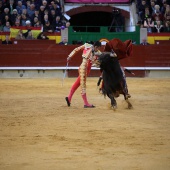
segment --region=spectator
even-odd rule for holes
[[[152,33],[154,28],[154,22],[149,15],[148,17],[144,22],[144,28],[147,28],[147,32],[150,33]]]
[[[9,0],[9,5],[8,3],[6,7],[9,9],[9,12],[12,16],[13,12],[13,9],[16,9],[16,4],[15,6],[14,0]]]
[[[48,2],[46,0],[42,0],[42,6],[44,6],[44,10],[48,10],[49,12],[50,9],[48,5]]]
[[[13,26],[15,23],[15,21],[18,14],[16,9],[13,9],[13,12],[10,17],[12,24]]]
[[[166,1],[163,3],[163,5],[160,10],[161,10],[161,14],[164,15],[166,10],[166,6],[168,5]]]
[[[5,39],[6,40],[2,41],[2,44],[8,44],[6,45],[11,44],[12,44],[12,42],[9,37],[9,35],[7,35],[6,34]]]
[[[30,0],[27,0],[26,3],[25,7],[26,5],[26,9],[29,8],[30,8],[31,2]]]
[[[9,22],[11,26],[12,24],[12,23],[10,19],[9,15],[5,15],[4,20],[3,18],[3,23],[2,23],[4,26],[6,22]]]
[[[27,13],[30,19],[31,19],[35,12],[35,5],[34,4],[30,4],[29,8],[28,6],[27,9]]]
[[[65,24],[65,28],[69,28],[70,26],[70,22],[68,20]]]
[[[165,21],[170,21],[170,15],[167,15],[164,21],[167,22]]]
[[[20,24],[20,20],[16,19],[15,24],[13,26],[18,27],[22,26]]]
[[[160,17],[159,18],[162,22],[164,19],[164,18],[160,11],[160,6],[159,5],[155,5],[155,12],[152,16],[154,21],[156,20],[156,17]]]
[[[45,40],[49,39],[44,32],[41,32],[37,37],[37,39]]]
[[[49,10],[45,9],[44,11],[44,15],[49,15]]]
[[[34,19],[32,25],[35,27],[41,27],[40,21],[39,21],[37,17],[34,17]]]
[[[21,39],[25,39],[24,35],[22,30],[20,29],[17,34],[15,38],[17,40]]]
[[[30,20],[29,16],[27,12],[27,9],[23,9],[22,12],[22,14],[26,15],[26,17],[29,21]]]
[[[26,26],[26,22],[28,19],[25,14],[21,14],[21,26]]]
[[[22,10],[27,8],[25,7],[27,6],[23,5],[21,0],[19,0],[17,5],[16,8],[18,12],[18,14],[22,15],[20,14],[22,14]]]
[[[61,26],[64,24],[62,24],[60,16],[56,16],[56,19],[53,23],[53,28],[55,32],[60,32],[61,30]]]
[[[164,18],[167,18],[165,17],[170,16],[170,5],[166,5],[165,13],[164,14]]]
[[[43,32],[50,32],[50,33],[54,32],[53,27],[48,20],[43,27]]]
[[[32,26],[30,20],[28,20],[24,23],[26,23],[26,26],[29,30],[29,26],[30,28]]]
[[[53,8],[54,2],[53,0],[52,0],[49,5],[50,12]]]
[[[49,16],[50,23],[56,22],[55,21],[56,17],[56,13],[54,9],[51,9]]]
[[[155,14],[155,1],[153,0],[154,1],[150,1],[150,12],[152,16]]]
[[[141,21],[145,13],[145,9],[147,6],[146,1],[144,0],[142,0],[140,6],[139,4],[138,10],[140,19]]]
[[[24,32],[25,36],[25,39],[30,40],[36,39],[33,37],[33,34],[31,30],[28,30],[25,34]]]
[[[9,9],[7,8],[5,8],[4,11],[1,16],[2,20],[2,22],[3,26],[6,22],[6,21],[8,17],[8,21],[10,18]],[[10,22],[11,25],[11,21],[8,22]]]
[[[142,45],[150,45],[145,38],[143,39],[142,40],[141,46]]]
[[[164,28],[162,24],[162,21],[158,20],[157,20],[154,25],[155,29],[154,28],[154,32],[161,33],[159,32],[163,32]]]
[[[165,24],[164,28],[164,32],[170,32],[170,21],[166,21]]]
[[[57,8],[59,12],[60,10],[60,13],[64,12],[62,7],[61,6],[60,1],[58,0],[54,0],[54,4],[56,4],[56,8]]]
[[[150,18],[150,14],[149,7],[147,7],[146,6],[144,15],[142,15],[142,19],[143,23],[149,16]]]
[[[61,45],[67,45],[68,43],[67,39],[65,38],[58,44]]]
[[[42,23],[44,27],[45,23],[49,21],[50,23],[48,15],[46,14],[45,13]]]
[[[62,17],[62,13],[60,8],[58,4],[56,2],[52,1],[51,2],[51,8],[50,9],[55,11],[55,15],[58,16]]]
[[[44,17],[44,11],[45,7],[41,5],[39,11],[40,16],[41,20],[41,23],[43,21]]]
[[[16,20],[21,20],[21,15],[19,13],[16,18]]]
[[[39,11],[40,10],[35,9],[35,13],[33,14],[31,18],[31,22],[33,22],[33,21],[36,16],[41,23],[41,17]]]
[[[10,22],[7,21],[4,27],[3,28],[3,32],[10,32],[10,28],[11,28]]]
[[[160,7],[157,3],[154,8],[155,8],[154,13],[161,13],[160,8]]]

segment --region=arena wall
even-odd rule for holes
[[[21,43],[19,40],[17,44],[7,45],[0,45],[0,78],[13,77],[62,77],[66,68],[66,63],[68,54],[75,48],[79,45],[59,45],[54,42],[56,41],[49,40],[43,41],[25,40],[26,43]],[[142,77],[153,76],[158,75],[163,76],[170,77],[170,49],[168,45],[155,44],[157,45],[150,45],[146,46],[140,45],[133,45],[133,56],[122,60],[120,60],[121,65],[130,69],[136,74],[136,77]],[[81,52],[77,53],[69,64],[68,71],[66,76],[70,77],[74,77],[78,75],[77,69],[81,62]],[[90,75],[92,77],[100,75],[99,69],[93,68]],[[157,72],[161,72],[159,75]],[[132,75],[126,75],[130,77]]]

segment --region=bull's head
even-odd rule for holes
[[[100,68],[107,67],[109,61],[112,57],[116,57],[118,56],[114,53],[106,52],[101,53],[103,54],[98,55],[96,61],[95,59],[94,65],[95,67]]]

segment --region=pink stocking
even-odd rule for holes
[[[68,97],[69,102],[71,103],[71,100],[74,93],[80,85],[80,77],[79,75],[75,82],[72,86],[69,94]]]
[[[85,106],[92,106],[92,105],[88,103],[86,93],[84,94],[82,94],[82,96],[84,103]]]

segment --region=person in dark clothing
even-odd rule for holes
[[[150,45],[147,41],[146,39],[142,39],[141,45]]]
[[[138,14],[140,18],[141,21],[144,17],[145,11],[146,6],[147,8],[146,0],[142,0],[141,3],[138,8]]]
[[[48,20],[43,27],[43,32],[54,32],[53,27]]]
[[[49,38],[44,34],[46,33],[42,32],[37,36],[37,39],[48,40]]]
[[[12,44],[12,42],[9,37],[9,35],[6,35],[5,40],[1,42],[3,43],[1,44],[6,44],[9,45],[7,44]]]
[[[14,0],[10,0],[8,4],[7,3],[6,8],[10,9],[9,10],[9,12],[12,16],[13,13],[13,10],[16,9],[16,4]]]
[[[56,18],[54,22],[53,23],[53,28],[55,32],[60,32],[61,30],[61,26],[63,26],[63,22],[62,24],[60,16],[56,16]]]
[[[59,45],[67,45],[68,43],[67,39],[65,37],[60,43],[59,41]]]

